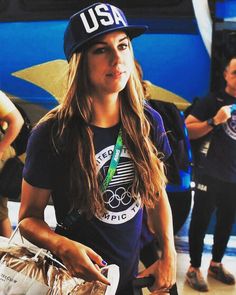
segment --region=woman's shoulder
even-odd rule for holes
[[[50,140],[55,120],[52,119],[41,121],[35,125],[31,131],[30,137],[29,138],[29,142],[35,144],[42,141],[49,142]]]
[[[53,125],[54,120],[51,119],[47,120],[40,121],[33,127],[32,132],[33,133],[40,134],[44,134],[49,133],[49,132],[51,129]]]
[[[145,102],[144,109],[145,114],[150,122],[151,123],[155,125],[163,124],[163,121],[161,116],[159,112],[153,108],[152,107],[148,102]]]

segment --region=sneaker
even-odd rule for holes
[[[207,292],[209,290],[207,284],[204,279],[202,275],[200,270],[198,269],[196,269],[190,268],[187,273],[186,275],[186,279],[188,283],[193,289],[203,292]]]
[[[216,266],[210,265],[208,271],[208,275],[209,275],[217,280],[218,280],[224,283],[229,285],[233,285],[235,284],[235,280],[234,276],[223,267],[222,263],[218,265],[220,266]]]

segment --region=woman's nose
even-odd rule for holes
[[[111,60],[112,64],[116,64],[121,60],[121,56],[120,51],[116,49],[112,49],[111,54]]]

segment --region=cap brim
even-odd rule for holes
[[[121,30],[126,32],[130,39],[132,39],[139,36],[148,30],[148,26],[144,26],[130,25],[125,27],[123,26],[109,29],[104,32],[100,32],[95,35],[94,35],[89,38],[87,38],[85,42],[79,44],[74,46],[71,51],[72,52],[70,56],[68,56],[68,60],[70,60],[71,57],[74,52],[78,52],[80,51],[94,39],[95,39],[100,36],[104,35],[108,33]]]
[[[127,33],[131,39],[139,36],[144,33],[144,32],[148,30],[148,26],[140,26],[130,25],[127,27],[123,28]]]

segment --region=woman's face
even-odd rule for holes
[[[129,39],[125,33],[121,31],[116,31],[105,35],[96,40],[88,49],[88,75],[92,90],[91,95],[102,96],[117,93],[124,89],[129,78],[133,67],[133,57],[131,52],[129,43],[130,43]]]

